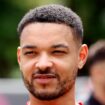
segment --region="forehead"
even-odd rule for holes
[[[101,71],[105,72],[105,60],[101,60],[103,61],[98,61],[94,64],[93,65],[91,68],[93,70],[103,70]]]
[[[70,27],[63,24],[47,23],[32,23],[28,25],[27,25],[23,30],[21,34],[20,40],[20,44],[23,46],[25,44],[33,44],[37,45],[35,44],[39,45],[42,44],[43,46],[46,45],[63,43],[71,45],[71,44],[75,44],[74,38],[73,36],[72,29]]]

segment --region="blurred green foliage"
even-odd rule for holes
[[[66,6],[70,7],[82,18],[84,27],[84,43],[86,43],[89,45],[100,39],[105,38],[105,0],[35,0],[0,0],[0,77],[2,78],[7,77],[11,77],[15,78],[20,76],[19,72],[19,68],[17,63],[16,56],[17,47],[19,44],[18,36],[17,33],[16,29],[19,22],[23,15],[30,9],[40,5],[49,4],[53,3],[62,4]],[[85,71],[80,74],[81,75],[87,75],[87,71]]]

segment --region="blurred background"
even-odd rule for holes
[[[18,90],[19,88],[18,94],[19,92],[23,94],[26,93],[23,87],[15,87],[18,85],[18,86],[22,85],[23,86],[23,84],[21,84],[21,76],[20,74],[16,56],[17,46],[19,46],[19,41],[17,31],[17,26],[20,20],[23,16],[28,10],[37,6],[48,4],[56,3],[57,4],[61,4],[71,8],[72,9],[81,17],[83,22],[84,28],[84,43],[87,43],[89,47],[92,43],[93,43],[100,39],[105,39],[105,0],[0,0],[0,79],[0,89],[1,87],[0,93],[3,93],[3,88],[5,93],[7,92],[9,94],[6,90],[5,87],[10,87],[9,90],[11,92],[13,91],[13,87]],[[78,75],[79,77],[84,76],[87,78],[88,74],[88,72],[84,67],[79,73]],[[9,78],[10,80],[10,81],[8,80]],[[16,80],[18,79],[19,81]],[[10,84],[15,84],[13,85]],[[23,91],[20,90],[22,90],[23,88]]]

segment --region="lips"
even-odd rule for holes
[[[36,83],[41,84],[47,84],[52,83],[52,81],[56,79],[56,76],[53,74],[35,74],[33,77]]]
[[[32,77],[34,77],[34,79],[46,79],[55,78],[57,77],[53,74],[36,74]]]

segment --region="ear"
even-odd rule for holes
[[[19,46],[17,49],[17,59],[19,66],[21,61],[20,56],[21,48]]]
[[[81,69],[84,65],[86,62],[88,54],[88,48],[86,44],[83,44],[80,49],[79,55],[79,59],[78,68]]]

